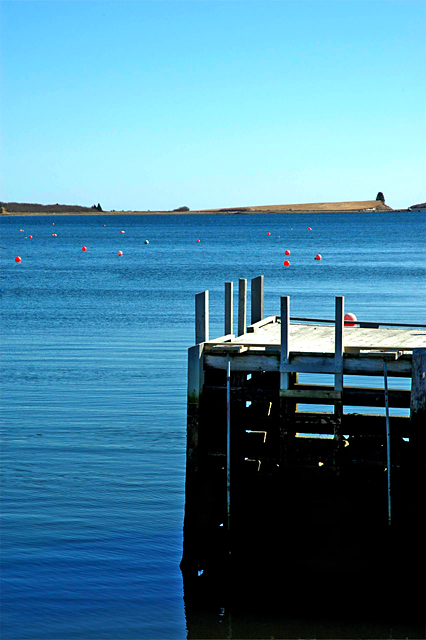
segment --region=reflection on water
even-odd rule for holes
[[[277,313],[280,295],[291,295],[292,315],[332,317],[335,295],[346,295],[346,308],[364,320],[423,322],[425,313],[424,220],[414,214],[386,214],[385,229],[383,215],[201,216],[67,216],[54,218],[57,237],[52,237],[52,217],[0,218],[1,230],[2,388],[2,638],[36,640],[108,639],[240,637],[416,637],[409,623],[393,626],[356,614],[339,623],[338,611],[307,618],[306,611],[282,602],[272,611],[265,611],[256,599],[266,585],[255,583],[246,608],[231,602],[221,589],[207,590],[206,598],[190,604],[185,584],[185,609],[179,564],[182,551],[186,431],[186,350],[194,341],[194,295],[205,288],[210,290],[211,336],[223,334],[223,282],[265,274],[265,314]],[[291,268],[282,267],[284,250],[291,250]],[[296,601],[305,603],[307,589],[301,585]],[[286,584],[285,571],[272,578]],[[318,251],[323,257],[321,264],[313,260]]]

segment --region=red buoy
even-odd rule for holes
[[[19,262],[17,263],[21,262],[21,258],[20,256],[16,256],[15,258],[15,262]]]
[[[308,230],[312,230],[312,228],[310,227],[308,227]]]
[[[121,230],[120,233],[122,233],[122,234],[126,232],[123,230]]]
[[[319,254],[318,253],[315,257],[315,260],[321,260],[322,258],[323,257]]]
[[[82,251],[87,251],[87,247],[85,246],[83,246],[82,249]]]
[[[291,252],[288,250],[286,250],[285,253],[285,255],[291,255]]]
[[[269,232],[267,232],[267,236],[270,236],[272,234]]]
[[[200,242],[200,239],[197,239],[196,242]]]
[[[58,234],[54,233],[50,235],[52,235],[52,237],[57,237],[57,235]]]
[[[31,235],[29,235],[28,238],[31,239],[34,237]]]
[[[118,256],[122,256],[123,254],[123,252],[122,251],[118,251]]]
[[[344,325],[347,326],[356,326],[357,322],[356,324],[357,319],[356,315],[352,313],[346,313],[344,317]]]
[[[21,232],[25,231],[23,229],[19,229],[20,233]]]
[[[288,260],[284,260],[283,265],[286,266],[290,266],[290,261]]]

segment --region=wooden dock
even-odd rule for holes
[[[344,576],[390,575],[404,577],[424,574],[424,493],[426,410],[426,326],[394,325],[357,321],[355,326],[345,326],[344,297],[336,297],[334,318],[326,320],[290,317],[290,297],[281,297],[279,315],[264,317],[262,276],[251,280],[251,323],[247,327],[247,280],[238,281],[238,332],[233,334],[233,283],[225,282],[225,311],[224,336],[209,339],[208,291],[196,295],[196,344],[188,350],[188,383],[186,494],[182,570],[188,578],[216,571],[229,561],[261,572],[268,566],[304,582],[320,572],[328,584],[341,585]],[[315,374],[315,383],[298,381],[302,374]],[[412,382],[395,389],[395,381],[405,378]],[[353,376],[363,376],[363,386],[355,386]],[[410,415],[394,415],[394,409],[403,409]],[[319,379],[326,374],[326,384]]]

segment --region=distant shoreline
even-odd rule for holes
[[[0,213],[0,217],[17,217],[22,216],[31,217],[44,216],[42,217],[81,216],[118,216],[129,215],[150,216],[169,215],[173,216],[192,215],[213,215],[217,216],[228,215],[261,215],[270,214],[274,215],[315,214],[344,214],[362,213],[366,214],[377,213],[409,212],[413,211],[409,209],[392,209],[369,211],[361,209],[347,210],[313,210],[295,210],[291,211],[285,210],[273,210],[251,211],[240,212],[230,211],[206,211],[206,210],[182,212],[166,211],[116,211],[90,212],[59,212],[55,213],[49,212],[12,212]]]
[[[373,201],[356,201],[338,202],[271,205],[257,206],[226,207],[218,209],[191,210],[185,211],[180,210],[156,211],[103,211],[95,208],[79,210],[79,207],[64,205],[41,205],[25,203],[2,203],[0,216],[50,216],[73,215],[143,215],[147,216],[164,215],[248,215],[271,214],[293,214],[332,213],[363,213],[388,212],[395,210],[378,200]],[[6,211],[7,204],[13,207],[14,211]],[[18,212],[17,208],[22,206],[23,210]],[[397,211],[408,211],[408,209],[402,209]],[[54,211],[55,206],[60,210]],[[29,210],[25,211],[24,207],[28,207]]]

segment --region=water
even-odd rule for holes
[[[116,639],[210,637],[389,637],[396,632],[385,625],[377,628],[360,620],[348,628],[332,622],[295,621],[287,616],[265,619],[254,611],[239,618],[219,609],[197,618],[185,616],[180,569],[184,499],[187,348],[194,342],[194,294],[210,289],[211,337],[223,334],[223,282],[240,279],[265,274],[265,315],[279,313],[279,295],[291,295],[291,315],[334,317],[334,295],[345,295],[345,307],[362,320],[426,323],[425,270],[426,229],[423,214],[414,213],[202,216],[126,216],[2,217],[0,223],[2,338],[2,636],[3,640]],[[285,249],[291,250],[291,268],[283,267]],[[416,633],[408,627],[402,630],[404,637]],[[313,260],[318,251],[323,257],[321,263]]]

